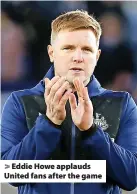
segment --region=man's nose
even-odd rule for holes
[[[73,62],[79,63],[83,62],[83,55],[81,50],[76,50],[74,53],[73,58]]]

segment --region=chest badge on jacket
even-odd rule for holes
[[[109,126],[104,116],[103,116],[99,113],[95,113],[94,119],[94,123],[98,126],[100,126],[104,131],[108,129]]]

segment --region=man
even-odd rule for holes
[[[133,190],[137,185],[137,108],[134,101],[128,93],[122,92],[114,92],[103,89],[93,75],[93,72],[101,52],[99,48],[99,41],[101,33],[101,28],[98,22],[86,12],[77,10],[77,11],[68,12],[58,17],[52,22],[51,43],[48,47],[48,52],[50,59],[54,64],[41,82],[35,87],[29,90],[13,92],[6,102],[2,116],[2,159],[5,160],[60,160],[65,159],[84,160],[106,160],[107,168],[107,182],[104,184],[100,183],[96,184],[91,183],[79,184],[60,183],[26,184],[16,184],[18,187],[19,194],[77,194],[81,193],[90,194],[105,194],[110,193],[117,194],[121,192],[120,188],[127,190]]]

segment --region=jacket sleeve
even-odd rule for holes
[[[23,108],[18,97],[17,97],[16,93],[12,93],[6,102],[2,113],[1,126],[1,159],[4,160],[41,160],[48,159],[48,158],[53,150],[54,151],[56,147],[60,140],[61,132],[61,130],[57,127],[51,123],[42,115],[37,117],[37,119],[33,128],[29,131],[27,127],[26,120]]]
[[[118,134],[116,139],[115,142],[112,141],[109,135],[100,128],[97,128],[96,132],[89,136],[84,140],[83,141],[83,147],[88,148],[91,154],[91,159],[96,160],[106,160],[107,176],[108,179],[112,181],[112,183],[117,185],[123,189],[128,190],[133,190],[137,185],[137,107],[131,96],[128,94],[125,100],[123,108],[123,113],[121,116],[121,120]]]

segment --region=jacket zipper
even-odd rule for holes
[[[75,158],[75,141],[76,131],[74,123],[72,123],[72,129],[71,142],[71,160],[74,160]],[[74,194],[74,183],[71,183],[70,192],[70,194]]]

